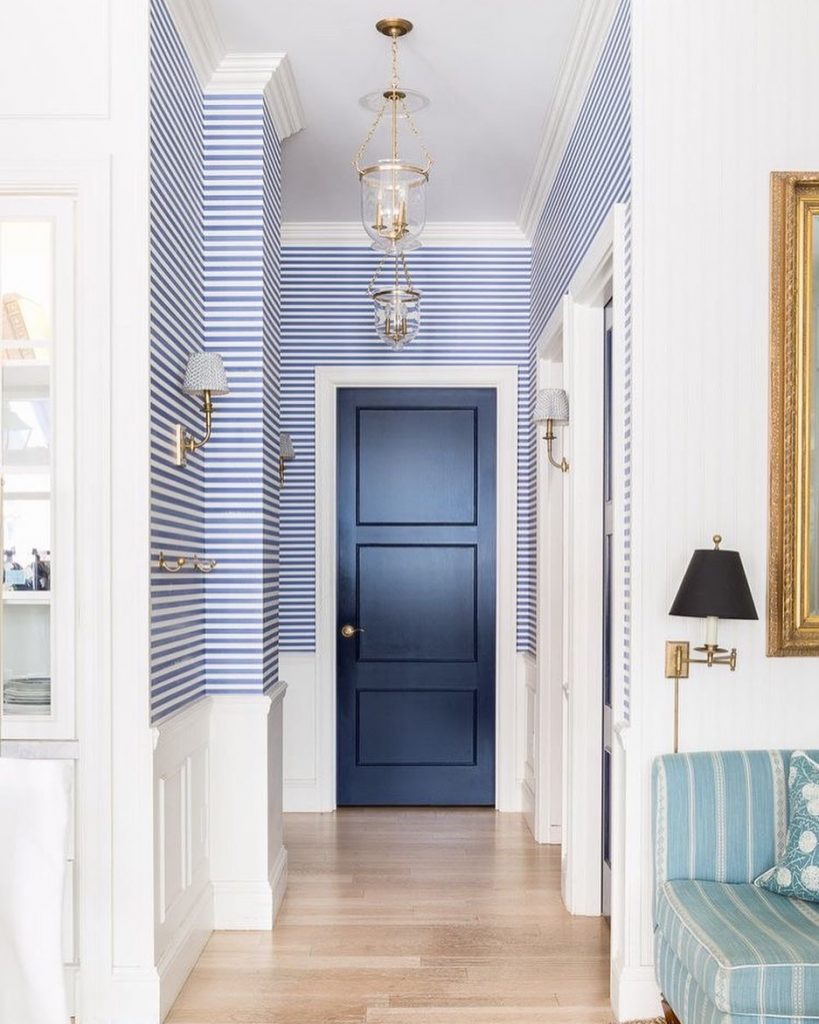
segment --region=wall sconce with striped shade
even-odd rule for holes
[[[280,437],[279,476],[280,486],[284,487],[285,473],[285,463],[295,459],[295,451],[291,436],[288,432],[281,432]]]
[[[546,429],[543,439],[547,441],[547,451],[549,462],[564,473],[568,471],[569,465],[564,457],[558,463],[553,456],[553,443],[556,438],[553,426],[557,423],[565,424],[569,422],[569,406],[568,395],[563,389],[555,388],[546,388],[538,391],[533,416],[533,422],[537,424],[545,423]]]

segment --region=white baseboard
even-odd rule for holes
[[[213,929],[214,921],[214,904],[212,887],[209,882],[202,890],[193,907],[175,933],[162,955],[157,966],[160,990],[160,1019],[164,1020],[179,992],[202,952]]]
[[[535,811],[535,794],[530,780],[524,779],[521,783],[521,798],[522,810],[528,827],[534,838],[537,840],[534,823]]]
[[[285,779],[283,795],[283,809],[285,813],[296,813],[303,812],[318,813],[327,809],[322,806],[322,800],[317,779],[306,780],[298,779]]]
[[[286,892],[288,877],[288,856],[286,848],[282,847],[271,870],[270,885],[272,896],[272,920],[274,924],[277,917]]]
[[[214,930],[271,930],[273,917],[273,897],[270,883],[266,881],[213,880],[214,907]]]
[[[642,965],[637,967],[624,966],[619,958],[612,962],[611,977],[611,996],[613,1009],[617,1021],[653,1018],[661,1013],[660,990],[655,978],[653,966]]]
[[[110,986],[106,988],[99,1003],[99,1008],[89,1013],[89,1009],[85,1004],[85,999],[80,1009],[80,1019],[84,1021],[89,1020],[110,1022],[118,1024],[159,1024],[159,976],[155,969],[136,967],[120,967],[112,968],[110,979]]]

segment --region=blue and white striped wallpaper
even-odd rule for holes
[[[163,0],[153,0],[151,15],[151,232],[152,718],[156,721],[209,693],[260,693],[273,687],[278,678],[278,458],[280,367],[280,145],[261,93],[203,96],[190,62]],[[223,353],[232,394],[215,399],[214,436],[182,469],[171,462],[171,437],[176,421],[198,437],[202,432],[201,401],[182,395],[181,385],[189,352],[205,347]],[[172,557],[200,554],[218,561],[217,569],[206,577],[187,568],[173,576],[159,571],[155,562],[160,549]]]
[[[152,15],[152,550],[217,557],[220,567],[209,578],[153,575],[153,714],[159,718],[203,693],[260,692],[276,682],[280,624],[282,650],[315,650],[314,370],[317,365],[390,362],[445,364],[507,363],[517,366],[519,379],[518,649],[535,652],[535,434],[530,422],[534,393],[537,339],[612,204],[630,198],[630,64],[629,1],[622,1],[539,222],[531,248],[430,248],[411,255],[412,273],[424,294],[422,329],[404,353],[391,353],[375,338],[366,288],[377,258],[366,248],[279,246],[281,148],[260,95],[210,94],[204,98],[162,0],[154,0]],[[175,420],[197,433],[201,420],[197,404],[178,391],[187,353],[203,344],[224,354],[233,393],[217,401],[214,437],[205,452],[180,472],[168,462],[168,440]],[[293,435],[296,451],[281,499],[281,549],[279,545],[278,437],[280,425]],[[630,500],[630,370],[626,381],[627,504]],[[626,586],[630,586],[630,537],[626,536]]]
[[[152,715],[159,718],[204,694],[206,682],[204,579],[190,570],[173,576],[159,571],[156,561],[160,550],[171,556],[201,553],[204,547],[204,471],[201,459],[193,458],[184,472],[172,464],[170,449],[174,423],[181,421],[190,432],[201,433],[200,404],[179,390],[189,353],[202,347],[203,329],[202,225],[202,99],[198,81],[163,1],[153,0],[151,7],[150,58],[150,181],[151,503],[151,663]]]
[[[621,0],[599,61],[539,221],[532,244],[531,370],[534,381],[538,340],[614,202],[629,203],[631,187],[631,61],[630,0]],[[626,621],[623,642],[626,676],[624,683],[625,710],[628,715],[630,656],[630,628],[631,374],[631,302],[630,235],[629,231],[626,270],[625,323],[626,382],[624,435],[626,467],[625,552]],[[534,621],[529,624],[530,645],[534,646]],[[534,459],[535,431],[529,434]]]
[[[525,395],[528,385],[530,259],[528,248],[425,248],[409,257],[412,279],[422,292],[422,325],[417,338],[400,353],[391,352],[375,335],[367,284],[377,263],[377,255],[366,248],[284,246],[282,264],[282,428],[292,434],[297,458],[289,464],[282,499],[281,592],[281,649],[289,651],[315,650],[315,475],[314,370],[318,365],[352,365],[381,363],[447,365],[510,364],[518,367],[520,387]],[[519,523],[519,548],[523,558],[531,545],[532,525],[524,516]],[[529,466],[523,457],[519,461],[519,486],[522,494],[529,490]],[[530,594],[521,593],[519,599],[525,622]],[[521,406],[521,436],[527,437],[526,406]]]
[[[223,354],[231,395],[216,399],[214,436],[205,450],[206,484],[205,530],[209,557],[217,558],[218,568],[206,582],[207,626],[207,693],[257,693],[271,688],[278,679],[278,528],[279,506],[278,465],[280,346],[279,333],[280,145],[260,93],[236,95],[206,94],[204,104],[204,271],[205,347]]]

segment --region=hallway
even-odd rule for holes
[[[336,1024],[512,1024],[516,1022],[603,1024],[609,1021],[608,928],[601,918],[570,918],[560,903],[560,848],[535,845],[522,816],[475,809],[377,809],[344,809],[334,814],[290,814],[285,817],[290,876],[287,894],[274,932],[215,932],[168,1018],[168,1024]]]

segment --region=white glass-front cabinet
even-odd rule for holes
[[[70,198],[0,195],[0,478],[0,519],[3,565],[0,598],[0,685],[2,689],[2,715],[0,719],[0,750],[10,756],[78,758],[75,727],[75,535],[74,280],[74,204]],[[75,824],[71,826],[67,860],[63,926],[69,1009],[76,1013]]]
[[[2,398],[2,546],[3,550],[2,633],[3,739],[66,740],[75,738],[74,713],[74,452],[73,366],[74,348],[72,206],[70,200],[28,197],[0,198],[0,394]]]

